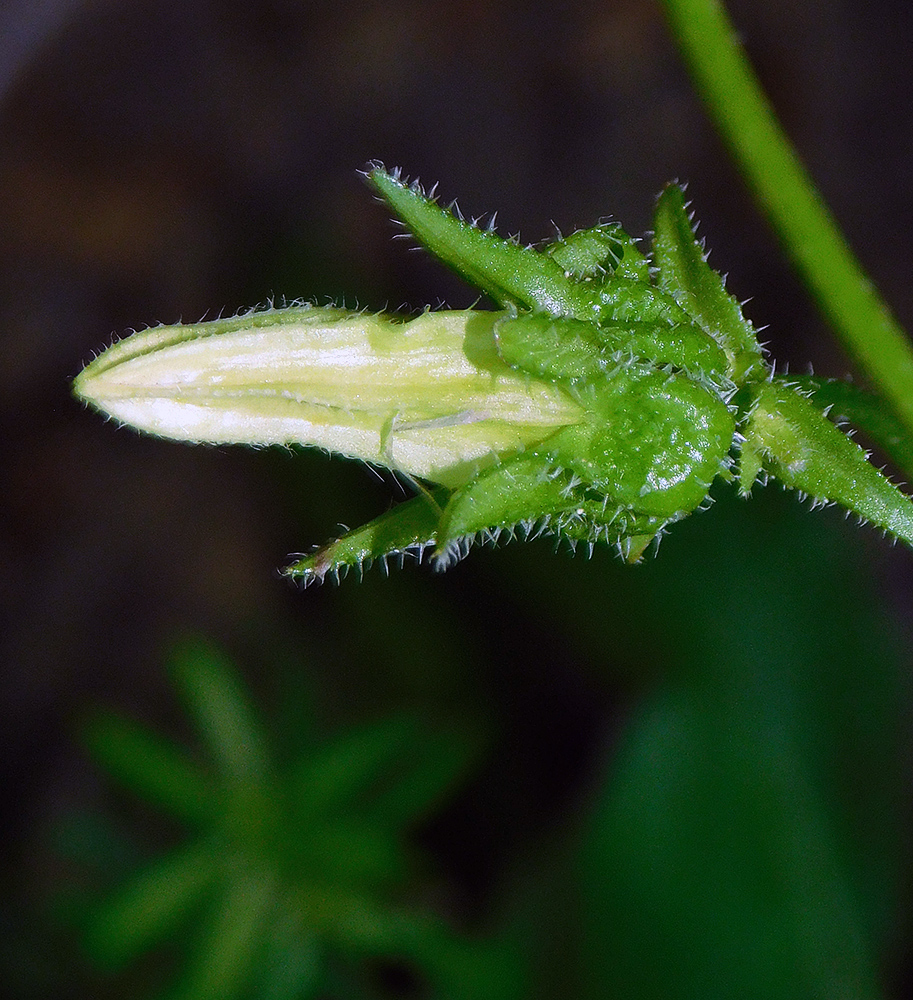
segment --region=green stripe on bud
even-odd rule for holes
[[[493,329],[501,314],[468,310],[427,312],[408,320],[331,308],[294,305],[205,323],[155,328],[137,333],[113,345],[85,368],[73,384],[76,394],[94,407],[135,428],[167,438],[189,442],[311,445],[388,467],[452,487],[463,484],[500,456],[522,450],[583,417],[579,405],[559,386],[513,370],[498,356]]]

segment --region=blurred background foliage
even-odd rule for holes
[[[233,311],[274,296],[327,298],[370,306],[470,305],[475,294],[419,253],[408,253],[354,171],[374,156],[420,176],[474,214],[499,209],[500,229],[533,241],[613,214],[635,234],[648,226],[654,194],[672,176],[686,181],[716,265],[768,335],[773,355],[798,370],[842,377],[849,369],[785,265],[703,117],[653,4],[635,0],[574,3],[385,0],[162,3],[158,0],[13,0],[0,6],[0,401],[4,513],[2,528],[4,803],[0,975],[12,997],[150,996],[186,985],[208,924],[191,907],[188,925],[127,963],[128,940],[97,928],[130,881],[194,843],[194,823],[142,795],[117,732],[144,733],[205,769],[218,721],[182,708],[172,677],[214,663],[236,686],[279,773],[376,733],[333,783],[350,844],[326,863],[339,886],[361,865],[360,898],[427,922],[424,944],[341,942],[293,911],[283,940],[297,958],[265,963],[274,979],[235,976],[236,996],[903,997],[910,988],[909,921],[911,558],[876,535],[770,488],[744,503],[722,488],[712,509],[676,527],[645,566],[626,568],[608,551],[572,558],[546,541],[475,552],[444,577],[416,567],[302,593],[273,575],[288,553],[381,512],[400,487],[364,467],[318,454],[183,447],[107,427],[69,398],[68,381],[96,349],[127,328]],[[778,110],[860,255],[908,328],[913,327],[910,165],[913,11],[898,0],[751,4],[738,0],[730,8]],[[393,828],[346,797],[345,786],[361,773],[372,796],[391,789],[383,759],[402,777],[449,745],[453,761],[427,789],[428,809],[402,813]]]

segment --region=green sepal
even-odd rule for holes
[[[300,580],[303,584],[322,583],[328,575],[340,580],[350,568],[362,570],[370,567],[373,561],[390,557],[401,560],[409,555],[420,559],[425,549],[434,544],[441,512],[450,495],[450,490],[440,487],[403,502],[366,524],[345,534],[311,553],[300,557],[282,571],[284,576]]]
[[[633,564],[640,562],[645,551],[657,536],[649,534],[632,535],[620,542],[621,553],[626,562]]]
[[[631,241],[618,225],[605,225],[577,231],[566,237],[562,237],[546,246],[543,252],[560,266],[568,277],[575,281],[602,281],[616,271],[625,255],[626,245],[619,236]]]
[[[686,376],[632,368],[608,383],[586,385],[579,390],[580,401],[591,419],[562,429],[538,446],[537,451],[578,474],[582,480],[622,506],[652,517],[675,519],[696,509],[703,501],[714,478],[728,466],[728,454],[735,428],[735,417],[722,399]]]
[[[575,315],[585,307],[589,297],[571,282],[557,262],[532,248],[498,236],[495,232],[482,229],[458,217],[424,194],[417,184],[408,184],[396,173],[388,173],[382,166],[375,166],[366,173],[369,181],[417,239],[440,260],[503,306],[515,306],[548,312],[555,315]]]
[[[603,283],[615,277],[650,283],[650,261],[637,247],[636,242],[615,222],[580,230],[545,246],[543,252],[557,262],[564,270],[567,276],[577,282]]]
[[[550,525],[550,530],[573,544],[580,542],[592,547],[598,543],[615,545],[620,555],[627,563],[638,563],[650,543],[664,532],[665,528],[679,518],[656,517],[635,513],[626,509],[609,505],[605,498],[601,500],[587,500],[572,510],[566,512]]]
[[[765,469],[787,486],[803,492],[818,501],[834,501],[913,546],[913,502],[868,461],[866,453],[823,415],[812,402],[784,380],[775,379],[756,388],[754,405],[745,427],[746,443],[763,457]]]
[[[439,259],[500,304],[603,324],[636,322],[678,324],[691,323],[690,315],[669,293],[648,283],[649,270],[630,239],[622,248],[622,262],[627,261],[616,273],[608,274],[603,282],[587,282],[585,273],[595,268],[595,258],[605,249],[605,260],[614,256],[594,234],[600,230],[583,230],[579,243],[557,250],[557,256],[574,265],[566,271],[555,258],[556,251],[541,252],[465,221],[426,195],[417,184],[405,182],[397,172],[390,173],[378,164],[366,173],[369,181],[417,239]]]
[[[692,319],[686,310],[679,305],[674,298],[661,289],[637,280],[625,277],[614,277],[594,291],[594,296],[589,311],[579,314],[578,318],[592,320],[601,324],[620,324],[635,322],[674,325],[691,323]]]
[[[753,441],[743,440],[739,449],[738,480],[739,494],[743,497],[748,497],[754,485],[764,474],[764,456],[761,450]]]
[[[556,380],[594,379],[605,376],[607,369],[612,368],[612,360],[601,347],[594,324],[571,318],[555,317],[539,313],[524,313],[515,317],[507,317],[495,325],[495,336],[500,356],[509,366],[534,376]]]
[[[660,323],[630,322],[623,325],[602,325],[598,327],[598,335],[601,343],[610,350],[626,352],[657,366],[669,365],[686,373],[695,380],[715,384],[722,391],[727,392],[734,388],[728,377],[728,365],[726,355],[717,343],[696,326],[689,322],[667,326]]]
[[[614,271],[614,277],[632,280],[648,284],[651,280],[651,267],[649,258],[639,250],[636,240],[630,236],[620,226],[614,231],[614,239],[622,245],[623,253]]]
[[[730,359],[732,378],[739,383],[766,375],[767,369],[752,324],[744,318],[739,303],[727,293],[721,276],[710,267],[702,245],[696,238],[686,209],[683,191],[678,185],[669,184],[658,198],[654,220],[653,258],[658,286],[674,298],[703,330],[720,342]]]
[[[444,512],[438,537],[440,553],[461,540],[480,533],[497,542],[505,531],[509,537],[528,537],[545,534],[591,545],[601,542],[617,545],[622,556],[632,563],[638,561],[651,540],[675,517],[656,517],[632,512],[604,496],[597,498],[571,471],[544,462],[541,456],[525,454],[485,472],[472,483],[456,492]]]
[[[811,376],[790,377],[790,382],[803,392],[808,394],[812,402],[837,424],[848,422],[863,432],[866,437],[901,469],[913,476],[913,445],[902,424],[879,397],[845,380]]]
[[[714,381],[722,388],[729,388],[726,357],[719,345],[698,328],[687,322],[672,326],[661,323],[631,321],[623,325],[600,325],[563,317],[553,317],[542,314],[523,314],[502,319],[494,328],[500,355],[507,364],[535,376],[559,380],[601,377],[637,358],[658,366],[670,365],[700,380]]]
[[[572,473],[549,464],[537,455],[525,454],[506,461],[494,468],[487,470],[453,495],[443,515],[438,536],[438,547],[441,551],[449,544],[463,537],[487,531],[495,538],[503,530],[511,531],[521,525],[529,532],[536,523],[544,525],[555,515],[579,505],[583,492],[574,489]]]

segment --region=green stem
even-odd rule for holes
[[[782,129],[736,37],[735,31],[720,0],[662,0],[670,26],[710,115],[812,294],[847,348],[899,416],[909,434],[913,435],[913,347],[853,254]]]

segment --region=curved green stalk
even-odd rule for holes
[[[909,433],[913,436],[913,348],[853,254],[782,129],[749,64],[725,10],[719,0],[662,0],[670,26],[712,119],[817,302],[847,348],[893,408]]]

